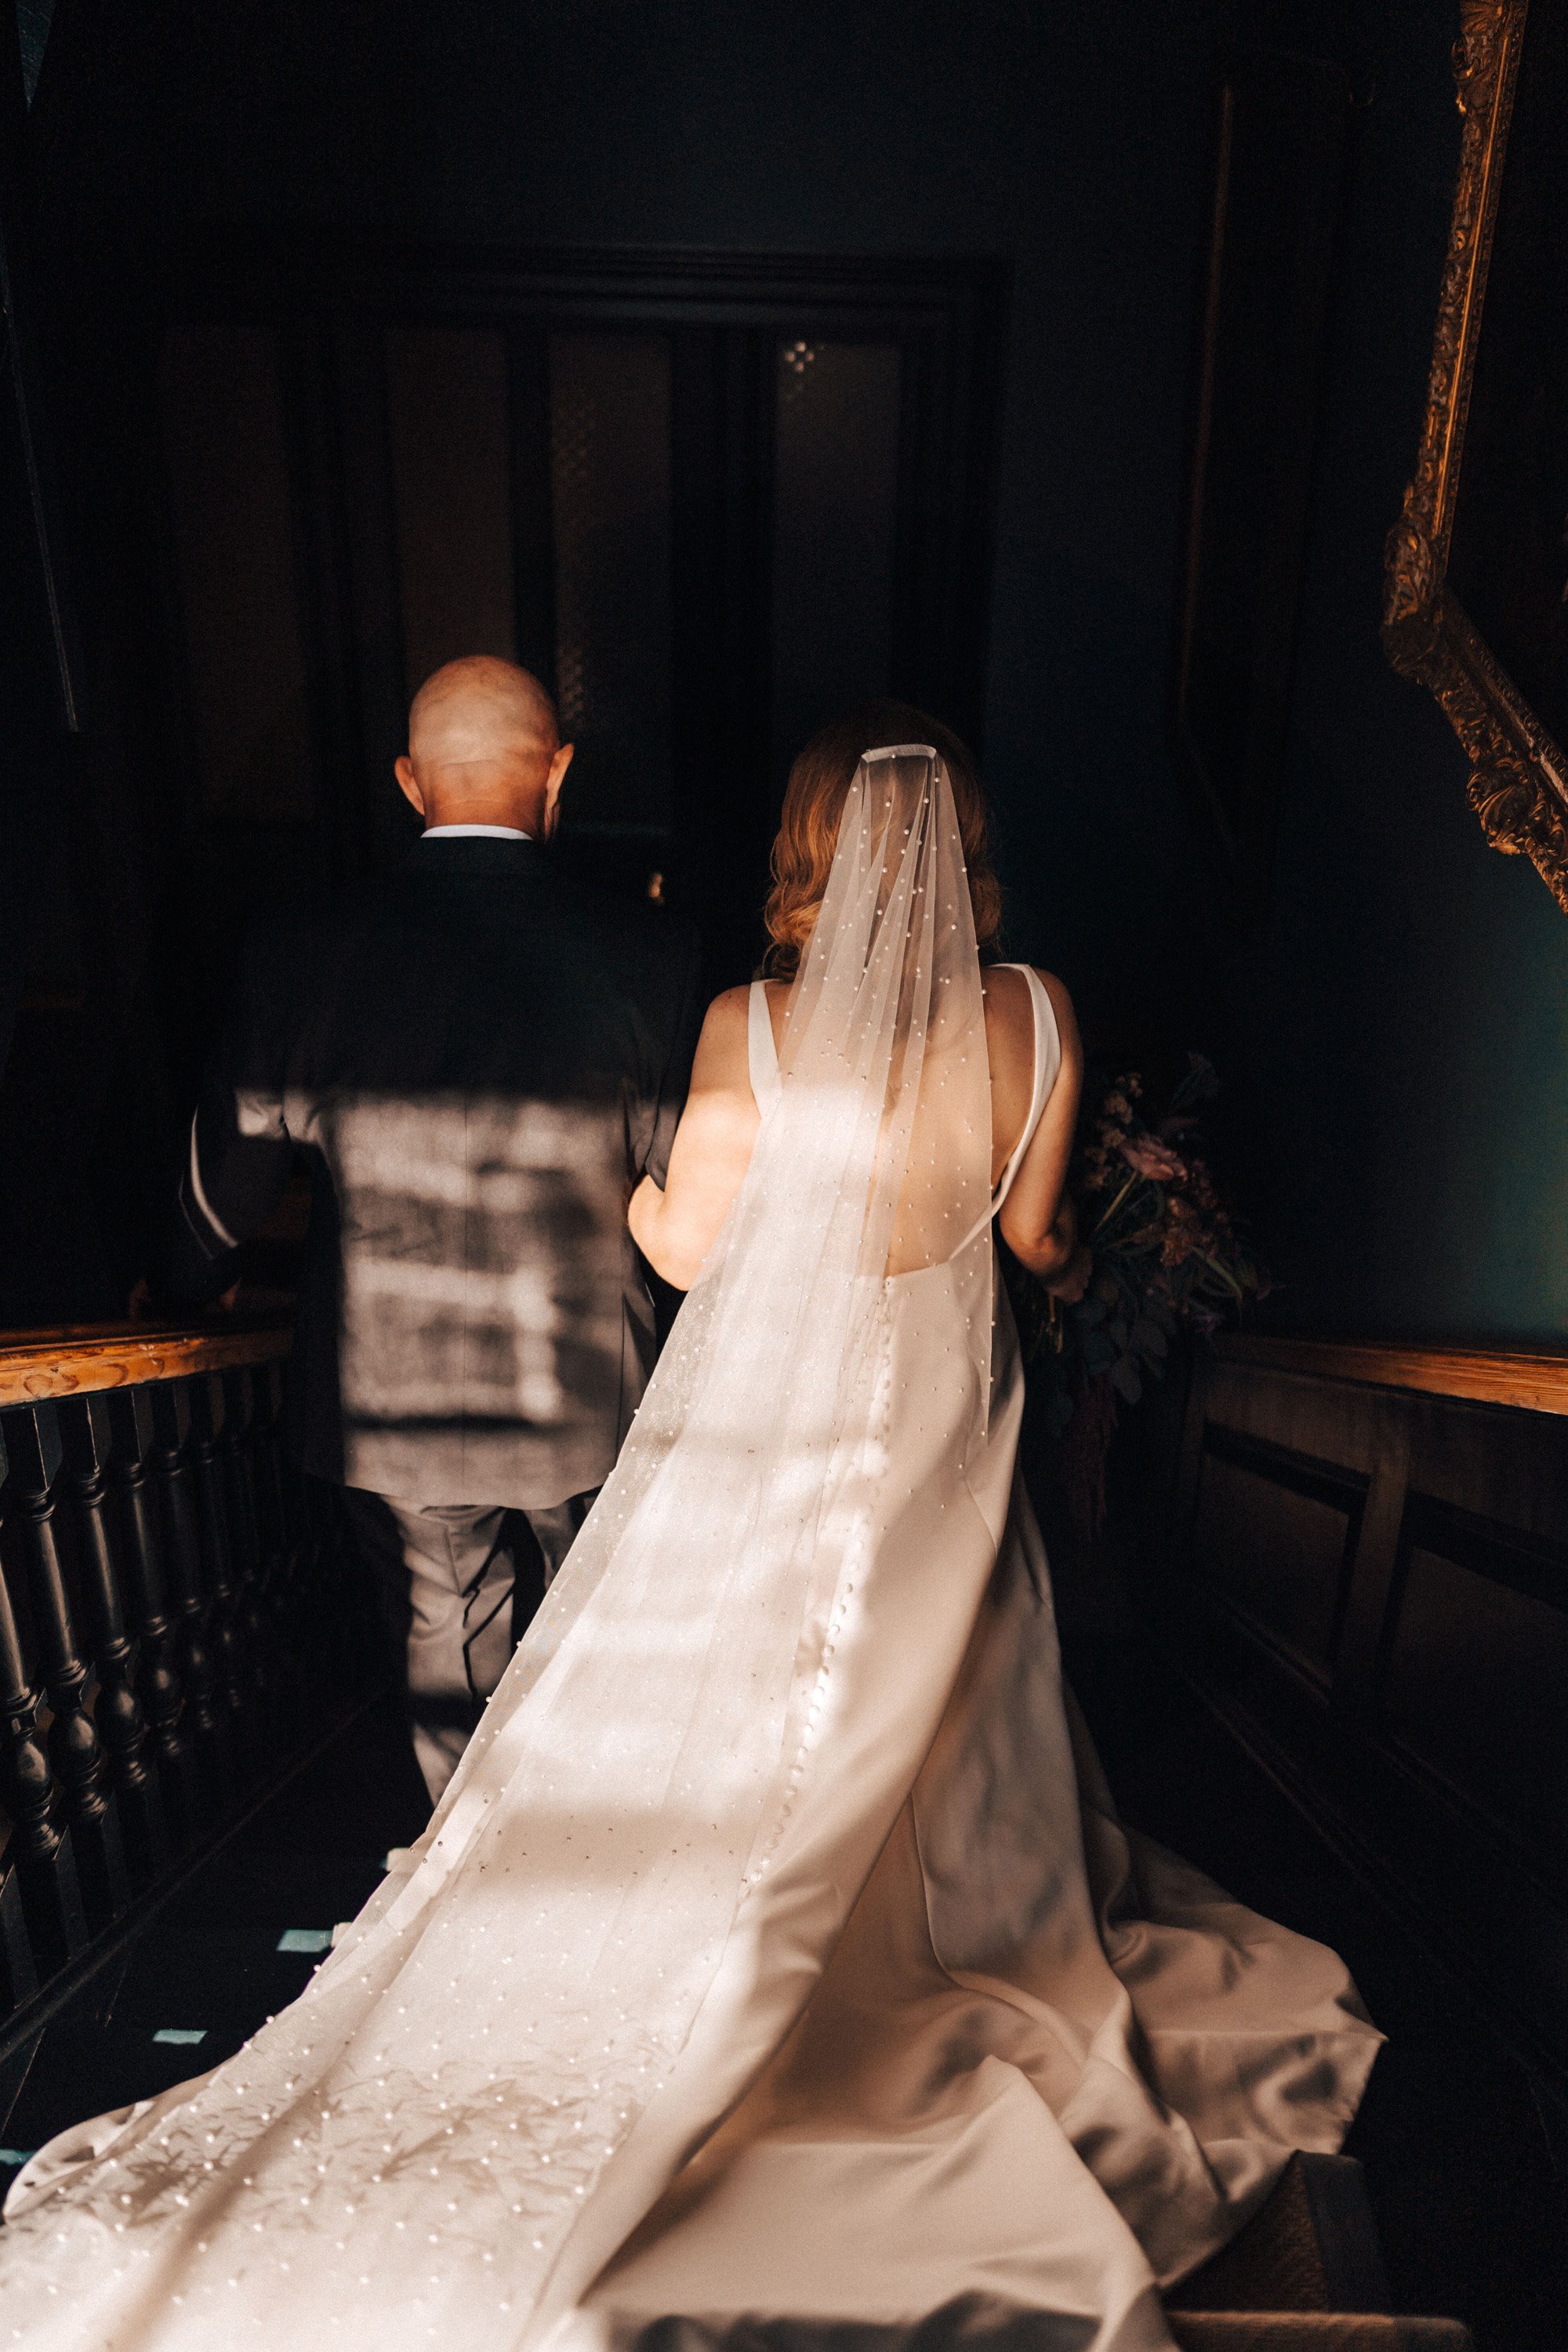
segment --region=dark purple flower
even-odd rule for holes
[[[1142,1136],[1122,1138],[1120,1147],[1122,1158],[1134,1171],[1154,1181],[1172,1183],[1184,1180],[1188,1171],[1185,1163],[1156,1137],[1145,1133]]]

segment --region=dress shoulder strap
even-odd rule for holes
[[[765,982],[760,980],[751,982],[748,1009],[748,1063],[750,1081],[759,1112],[765,1115],[780,1094],[782,1083]]]
[[[1059,1071],[1061,1060],[1060,1035],[1050,997],[1034,969],[1024,963],[1005,967],[1022,972],[1029,989],[1033,1015],[1033,1085],[1029,1112],[993,1196],[992,1214],[1001,1209],[1035,1134]]]

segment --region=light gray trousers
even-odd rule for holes
[[[544,1508],[415,1504],[348,1487],[343,1493],[355,1535],[374,1578],[384,1622],[405,1666],[405,1692],[415,1753],[433,1803],[440,1797],[528,1620],[557,1571],[595,1496],[590,1492]]]

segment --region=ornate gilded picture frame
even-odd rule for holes
[[[1462,0],[1462,31],[1453,57],[1463,132],[1456,199],[1439,299],[1428,394],[1416,468],[1388,544],[1383,639],[1395,668],[1431,688],[1471,762],[1468,799],[1494,847],[1530,857],[1565,912],[1568,906],[1568,142],[1561,130],[1568,100],[1568,0]]]

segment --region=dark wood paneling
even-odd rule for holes
[[[296,822],[312,813],[317,782],[296,580],[292,489],[277,336],[264,324],[225,321],[174,325],[164,341],[160,390],[184,632],[187,679],[205,810],[212,817],[259,824]]]
[[[1154,1595],[1192,1675],[1235,1732],[1387,1904],[1471,1981],[1477,1997],[1531,2057],[1568,2087],[1568,1425],[1563,1416],[1363,1381],[1284,1357],[1268,1361],[1261,1341],[1256,1354],[1228,1349],[1194,1372],[1176,1516],[1177,1543]]]
[[[1211,1423],[1205,1430],[1194,1554],[1201,1573],[1260,1638],[1279,1645],[1292,1663],[1326,1686],[1332,1671],[1368,1484],[1364,1476]]]
[[[511,510],[508,355],[502,335],[495,330],[420,326],[389,329],[385,338],[386,391],[407,689],[410,694],[442,664],[467,653],[517,658]]]
[[[1386,1631],[1379,1700],[1381,1725],[1402,1753],[1512,1845],[1546,1882],[1568,1895],[1568,1742],[1563,1725],[1568,1688],[1568,1558],[1550,1547],[1523,1543],[1500,1525],[1415,1493],[1408,1499]]]

